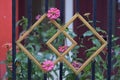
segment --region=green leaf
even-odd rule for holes
[[[114,47],[114,49],[115,55],[119,55],[120,51],[120,46],[118,45]]]
[[[75,80],[76,76],[74,73],[70,73],[65,76],[66,80]]]
[[[77,36],[73,31],[68,30],[67,33],[73,38]]]
[[[51,59],[52,58],[52,54],[46,54],[45,57],[45,59]]]
[[[27,30],[28,23],[28,19],[23,16],[21,20],[19,20],[16,24],[16,26],[22,26],[23,28],[23,30]]]
[[[96,27],[96,31],[99,32],[105,33],[106,35],[106,31],[101,29],[100,27]]]
[[[86,31],[83,35],[84,37],[91,36],[94,34],[90,31]]]
[[[84,69],[85,72],[87,72],[91,69],[91,65],[89,63]]]
[[[120,38],[118,37],[113,37],[112,40],[112,42],[116,41]]]
[[[103,74],[102,76],[99,72],[96,72],[95,75],[97,79],[98,80],[104,80]]]
[[[94,45],[96,45],[98,47],[102,46],[101,45],[101,44],[98,39],[93,39],[92,41]]]
[[[41,45],[37,44],[35,46],[35,53],[39,52],[40,48],[40,46]]]
[[[88,52],[89,52],[97,50],[97,47],[90,47],[92,48],[85,50]]]

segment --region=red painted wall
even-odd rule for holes
[[[6,48],[1,45],[4,45],[6,43],[10,43],[12,40],[12,0],[0,0],[0,62],[2,61],[6,59]],[[4,74],[6,69],[5,64],[2,64],[0,63],[0,80],[1,80],[1,76],[2,78]]]

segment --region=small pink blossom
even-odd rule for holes
[[[12,51],[12,43],[4,43],[6,44],[2,45],[2,47],[6,48],[8,51]],[[21,51],[20,50],[16,45],[16,51],[17,53]],[[12,55],[12,54],[11,53],[11,55]]]
[[[2,45],[2,47],[9,48],[13,47],[12,46],[12,43],[4,43],[6,44]]]
[[[6,43],[1,46],[5,48],[9,51],[12,49],[12,43]]]
[[[47,72],[52,70],[54,67],[54,63],[52,61],[48,60],[44,61],[42,64],[42,68],[45,69],[43,70]]]
[[[35,17],[36,20],[40,20],[38,19],[42,16],[39,14]]]
[[[58,49],[59,52],[61,53],[65,52],[68,48],[68,46],[59,46]]]
[[[57,19],[60,15],[60,10],[56,8],[51,8],[48,10],[47,17],[52,20],[53,20]]]
[[[75,61],[74,62],[73,60],[72,65],[77,71],[82,65],[82,63]]]

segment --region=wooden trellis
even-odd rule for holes
[[[47,45],[58,57],[54,62],[54,64],[57,64],[59,62],[63,62],[69,66],[75,73],[76,74],[80,73],[96,56],[102,51],[107,44],[107,43],[96,31],[79,13],[76,13],[66,24],[62,26],[59,24],[54,20],[50,20],[52,24],[53,24],[58,28],[57,33],[54,34],[53,37],[48,40],[46,44],[47,44]],[[72,65],[65,57],[65,55],[69,53],[69,51],[73,49],[77,44],[77,42],[68,34],[66,34],[68,33],[64,30],[77,18],[84,23],[87,28],[98,38],[102,45],[86,60],[78,70],[75,69]],[[21,43],[22,40],[24,40],[24,38],[32,32],[35,27],[37,27],[37,25],[39,25],[47,16],[45,13],[42,17],[41,15],[41,18],[36,22],[22,35],[16,42],[17,46],[21,48],[21,50],[23,50],[26,55],[37,65],[38,65],[39,68],[44,71],[42,68],[41,63],[42,62],[40,62],[26,49]],[[55,41],[56,37],[57,37],[61,34],[59,33],[63,33],[67,39],[68,38],[72,43],[72,44],[66,51],[61,54],[60,53],[55,47],[51,44],[54,39]]]

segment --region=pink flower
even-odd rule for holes
[[[12,43],[7,43],[1,46],[5,48],[6,48],[8,52],[9,51],[12,51]],[[16,52],[18,53],[20,50],[16,45]],[[11,54],[12,56],[12,53]]]
[[[52,61],[48,60],[44,61],[42,64],[42,68],[45,69],[43,70],[47,72],[52,70],[54,67],[54,63]]]
[[[57,19],[60,15],[60,10],[56,8],[51,8],[48,10],[47,17],[52,20],[53,20]]]
[[[6,43],[2,45],[2,47],[7,48],[9,50],[13,49],[12,48],[12,43]]]
[[[65,52],[67,50],[68,46],[60,46],[59,48],[58,46],[58,51],[61,53]]]
[[[42,16],[39,14],[35,17],[36,20],[40,20],[38,19]]]
[[[77,71],[82,65],[82,63],[75,61],[74,62],[73,60],[72,65]]]

